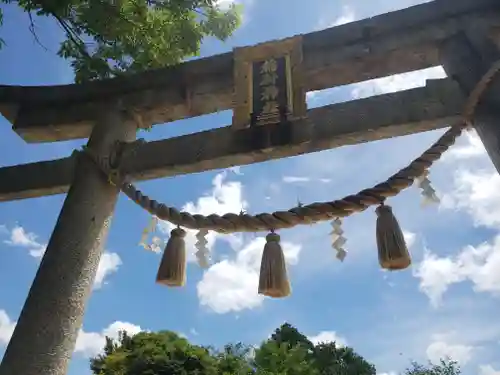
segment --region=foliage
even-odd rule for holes
[[[215,352],[214,355],[216,359],[218,374],[225,375],[231,375],[233,374],[242,375],[254,374],[253,368],[251,365],[251,358],[253,351],[251,347],[246,346],[241,343],[235,344],[228,344],[224,346],[224,350],[220,352]]]
[[[34,34],[32,13],[42,16],[53,17],[65,32],[66,38],[61,45],[57,55],[70,60],[75,73],[75,82],[105,78],[157,68],[179,63],[184,59],[199,54],[201,41],[206,37],[214,37],[224,42],[240,24],[240,7],[233,4],[226,9],[221,9],[215,0],[0,0],[5,3],[15,3],[29,14],[31,22],[31,29]],[[0,24],[3,19],[0,12]]]
[[[256,374],[261,375],[271,374],[290,375],[317,375],[320,373],[313,367],[309,351],[303,345],[291,346],[286,343],[280,343],[270,340],[262,345],[256,352],[255,359]]]
[[[347,347],[336,347],[335,343],[323,343],[316,346],[314,351],[315,357],[315,362],[320,374],[323,375],[375,375],[376,371],[375,367],[358,354],[351,348]]]
[[[167,331],[153,332],[143,332],[131,337],[125,332],[120,333],[118,340],[106,339],[106,344],[101,354],[91,360],[91,369],[94,375],[187,375],[191,374],[208,375],[216,374],[229,375],[340,375],[375,375],[375,368],[349,348],[337,348],[334,343],[314,345],[294,327],[285,323],[273,333],[269,340],[264,342],[256,349],[240,344],[229,344],[219,351],[191,344],[185,339],[172,332]]]
[[[172,332],[166,331],[161,331],[156,333],[142,332],[131,337],[124,332],[120,334],[118,342],[114,343],[111,339],[107,338],[104,353],[91,360],[91,371],[97,375],[143,375],[197,375],[201,374],[212,375],[218,375],[216,360],[206,348],[190,344],[187,340]]]
[[[314,346],[310,340],[306,336],[301,333],[294,327],[288,323],[284,323],[271,335],[270,342],[275,342],[279,344],[285,343],[291,347],[295,347],[300,345],[304,347],[309,350],[313,350]]]
[[[258,368],[269,369],[271,373],[297,375],[301,374],[322,375],[375,375],[376,371],[374,366],[369,363],[356,353],[349,347],[338,347],[335,342],[314,344],[294,327],[289,324],[285,323],[274,332],[269,340],[263,343],[256,353],[255,361]]]
[[[272,336],[257,348],[246,346],[242,343],[225,345],[222,350],[216,350],[192,344],[186,339],[170,331],[150,332],[143,332],[131,337],[125,332],[120,333],[118,340],[107,338],[102,354],[92,359],[90,365],[93,375],[311,375],[376,375],[375,367],[349,347],[338,347],[334,342],[314,344],[294,327],[289,324],[284,324],[273,332]],[[413,362],[403,375],[461,375],[457,362],[443,360],[437,365],[430,363],[426,366]]]
[[[442,359],[439,364],[434,364],[430,363],[426,366],[413,362],[411,368],[409,368],[405,371],[405,375],[460,375],[461,373],[460,367],[459,367],[457,362],[448,359],[446,360]]]

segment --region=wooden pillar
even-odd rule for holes
[[[442,65],[448,76],[456,81],[464,92],[468,95],[494,62],[500,59],[500,51],[489,37],[487,30],[483,30],[480,25],[469,25],[468,29],[444,42],[440,51],[440,58]],[[500,174],[500,71],[495,77],[482,97],[474,119],[474,126],[487,151],[496,169]]]
[[[91,292],[100,259],[107,236],[113,212],[119,193],[119,189],[109,184],[104,176],[85,155],[80,155],[75,170],[74,180],[68,193],[44,255],[0,366],[0,375],[65,375],[69,361],[73,353],[78,333],[81,327],[86,303]],[[127,121],[119,104],[103,105],[100,117],[96,122],[88,143],[88,147],[101,155],[109,155],[110,149],[115,141],[134,141],[136,134],[136,125],[131,121]]]

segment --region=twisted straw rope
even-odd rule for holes
[[[221,233],[271,231],[279,229],[289,228],[302,224],[309,224],[329,220],[336,217],[346,217],[357,212],[361,212],[374,205],[384,204],[385,199],[395,196],[413,184],[415,179],[419,177],[438,160],[449,147],[453,145],[464,129],[471,126],[472,117],[483,94],[494,77],[500,70],[500,61],[496,61],[477,84],[468,97],[463,114],[463,122],[452,127],[420,156],[385,181],[374,186],[338,200],[327,202],[319,202],[293,208],[286,211],[277,211],[273,213],[262,213],[255,215],[227,213],[223,215],[212,214],[208,216],[179,211],[175,208],[167,206],[151,199],[130,183],[125,181],[117,184],[128,197],[145,210],[161,219],[176,225],[191,229],[200,229],[210,230]],[[112,180],[116,180],[116,169],[112,175],[110,168],[97,158],[91,155],[93,159],[108,176]]]

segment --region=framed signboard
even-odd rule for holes
[[[302,38],[298,36],[279,41],[265,43],[251,47],[235,48],[234,53],[234,73],[235,93],[233,119],[233,126],[237,129],[245,128],[254,125],[261,125],[274,124],[284,120],[289,121],[300,118],[305,117],[306,111],[305,92],[302,82],[303,77],[302,70]]]

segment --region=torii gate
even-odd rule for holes
[[[463,121],[462,112],[468,96],[476,84],[500,57],[500,2],[496,0],[436,0],[425,4],[317,32],[252,47],[239,48],[232,52],[132,76],[76,85],[41,87],[0,86],[0,112],[13,124],[13,128],[27,143],[50,142],[88,137],[87,150],[103,158],[119,154],[135,142],[137,128],[234,108],[232,126],[137,145],[133,158],[123,158],[119,172],[137,181],[241,165],[453,126]],[[66,199],[0,367],[0,375],[64,375],[73,350],[120,188],[109,183],[91,159],[75,154],[67,158],[0,168],[0,201],[5,201],[67,193]],[[306,110],[304,93],[440,65],[442,65],[450,78],[428,81],[424,87]],[[490,87],[482,93],[482,100],[474,117],[474,125],[496,168],[500,172],[500,116],[496,107],[500,104],[500,80],[490,75]],[[269,105],[260,100],[267,95],[255,81],[253,73],[262,61],[273,57],[279,71],[277,87],[285,90],[287,94],[274,96],[280,109],[275,117],[259,116],[269,112]]]

